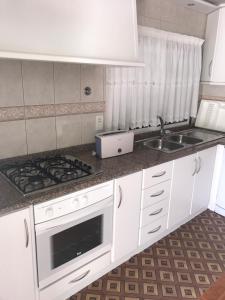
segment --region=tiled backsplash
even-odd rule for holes
[[[104,109],[104,67],[102,66],[41,62],[9,60],[0,60],[0,158],[2,158],[44,151],[86,143],[94,142],[96,122],[96,116],[103,115]],[[87,86],[91,87],[92,91],[90,96],[85,95],[84,90]]]

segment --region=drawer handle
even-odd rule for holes
[[[151,177],[155,178],[163,176],[166,174],[166,171],[162,171],[162,172],[154,175]]]
[[[70,283],[75,283],[81,280],[87,276],[90,272],[90,270],[87,271],[83,274],[74,279],[69,282]]]
[[[150,216],[154,216],[160,214],[163,210],[163,208],[162,208],[148,215]]]
[[[157,197],[161,195],[166,191],[164,190],[162,190],[156,193],[151,195],[150,197]]]
[[[153,230],[148,232],[148,234],[152,234],[160,230],[162,226],[161,225],[159,226]]]

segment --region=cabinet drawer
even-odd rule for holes
[[[169,215],[168,214],[169,198],[166,199],[155,204],[142,210],[141,217],[141,227],[143,227],[155,221],[165,215]]]
[[[143,201],[142,208],[145,208],[161,201],[164,199],[168,198],[169,200],[170,196],[171,182],[169,179],[168,181],[164,182],[147,189],[143,191]]]
[[[40,300],[60,299],[64,297],[64,295],[71,290],[71,293],[75,293],[74,294],[87,285],[91,283],[92,276],[101,271],[105,268],[110,265],[111,260],[111,256],[110,252],[109,252],[81,268],[77,270],[53,284],[44,289],[40,291]]]
[[[150,242],[152,240],[153,242],[155,238],[166,230],[167,226],[167,215],[164,216],[156,221],[151,223],[146,226],[141,228],[140,231],[140,245]]]
[[[171,179],[172,173],[172,171],[173,161],[166,163],[144,170],[144,179],[143,188],[145,189],[152,186],[160,183],[169,179]]]

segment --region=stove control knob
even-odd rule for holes
[[[76,198],[72,200],[72,206],[78,208],[79,206],[79,200],[80,199]]]
[[[45,210],[45,215],[49,218],[53,217],[54,213],[53,207],[49,206],[51,207],[47,207]]]

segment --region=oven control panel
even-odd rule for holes
[[[68,195],[36,205],[34,207],[34,214],[35,224],[38,224],[68,214],[89,206],[93,204],[108,198],[113,195],[113,181],[111,181],[106,183],[98,185],[94,187],[77,192]]]

